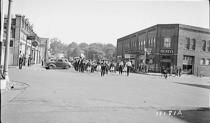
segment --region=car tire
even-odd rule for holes
[[[64,68],[69,69],[71,67],[68,65]]]
[[[55,66],[51,65],[50,64],[49,69],[54,69],[54,67]]]

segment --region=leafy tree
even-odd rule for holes
[[[68,57],[73,57],[72,52],[73,54],[73,50],[77,47],[78,47],[78,44],[74,42],[70,43],[67,47],[67,57],[70,58]]]
[[[86,43],[80,43],[79,46],[81,50],[84,50],[88,48],[90,46]]]
[[[54,55],[58,53],[64,53],[64,44],[62,43],[61,42],[58,38],[53,38],[50,40],[51,44],[50,42],[50,47],[52,50],[52,54]]]
[[[72,57],[77,57],[81,55],[81,49],[79,47],[75,47],[77,48],[74,48],[73,52],[71,54]]]

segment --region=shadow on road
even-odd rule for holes
[[[169,116],[180,119],[180,120],[185,121],[191,123],[210,123],[210,108],[195,108],[197,109],[183,110],[161,110],[156,113],[156,116],[164,116],[165,113],[165,116]]]
[[[183,83],[177,82],[175,82],[173,83],[186,85],[197,87],[208,89],[210,89],[210,86],[206,85],[194,84]]]

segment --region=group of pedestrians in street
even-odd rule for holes
[[[161,71],[161,78],[163,76],[167,79],[169,73],[169,76],[173,76],[171,75],[175,74],[173,75],[177,76],[181,77],[182,73],[182,68],[181,67],[173,66],[172,66],[168,69],[164,66],[162,66]]]
[[[130,60],[128,60],[124,63],[123,61],[120,61],[119,66],[119,74],[122,75],[124,71],[125,73],[126,71],[127,75],[128,77],[131,70],[132,67],[133,69],[132,64]]]
[[[116,64],[115,62],[111,62],[104,59],[102,59],[98,61],[87,60],[84,58],[80,57],[80,58],[75,60],[73,64],[74,65],[74,69],[79,72],[84,73],[84,71],[87,71],[89,73],[99,72],[97,73],[99,74],[103,77],[104,76],[110,72],[111,73],[116,73]]]
[[[19,69],[22,69],[22,66],[31,66],[31,64],[32,58],[30,54],[28,57],[27,59],[25,55],[26,54],[21,54],[21,53],[20,51],[19,60]]]

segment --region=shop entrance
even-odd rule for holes
[[[194,56],[190,56],[184,55],[183,58],[183,67],[182,65],[183,73],[186,74],[193,74],[194,66],[193,68],[194,60]]]
[[[164,55],[162,56],[161,65],[161,69],[163,67],[169,72],[170,72],[170,68],[172,64],[172,59],[170,55]]]
[[[171,62],[167,61],[162,61],[162,63],[161,67],[164,67],[169,73],[170,71]]]

